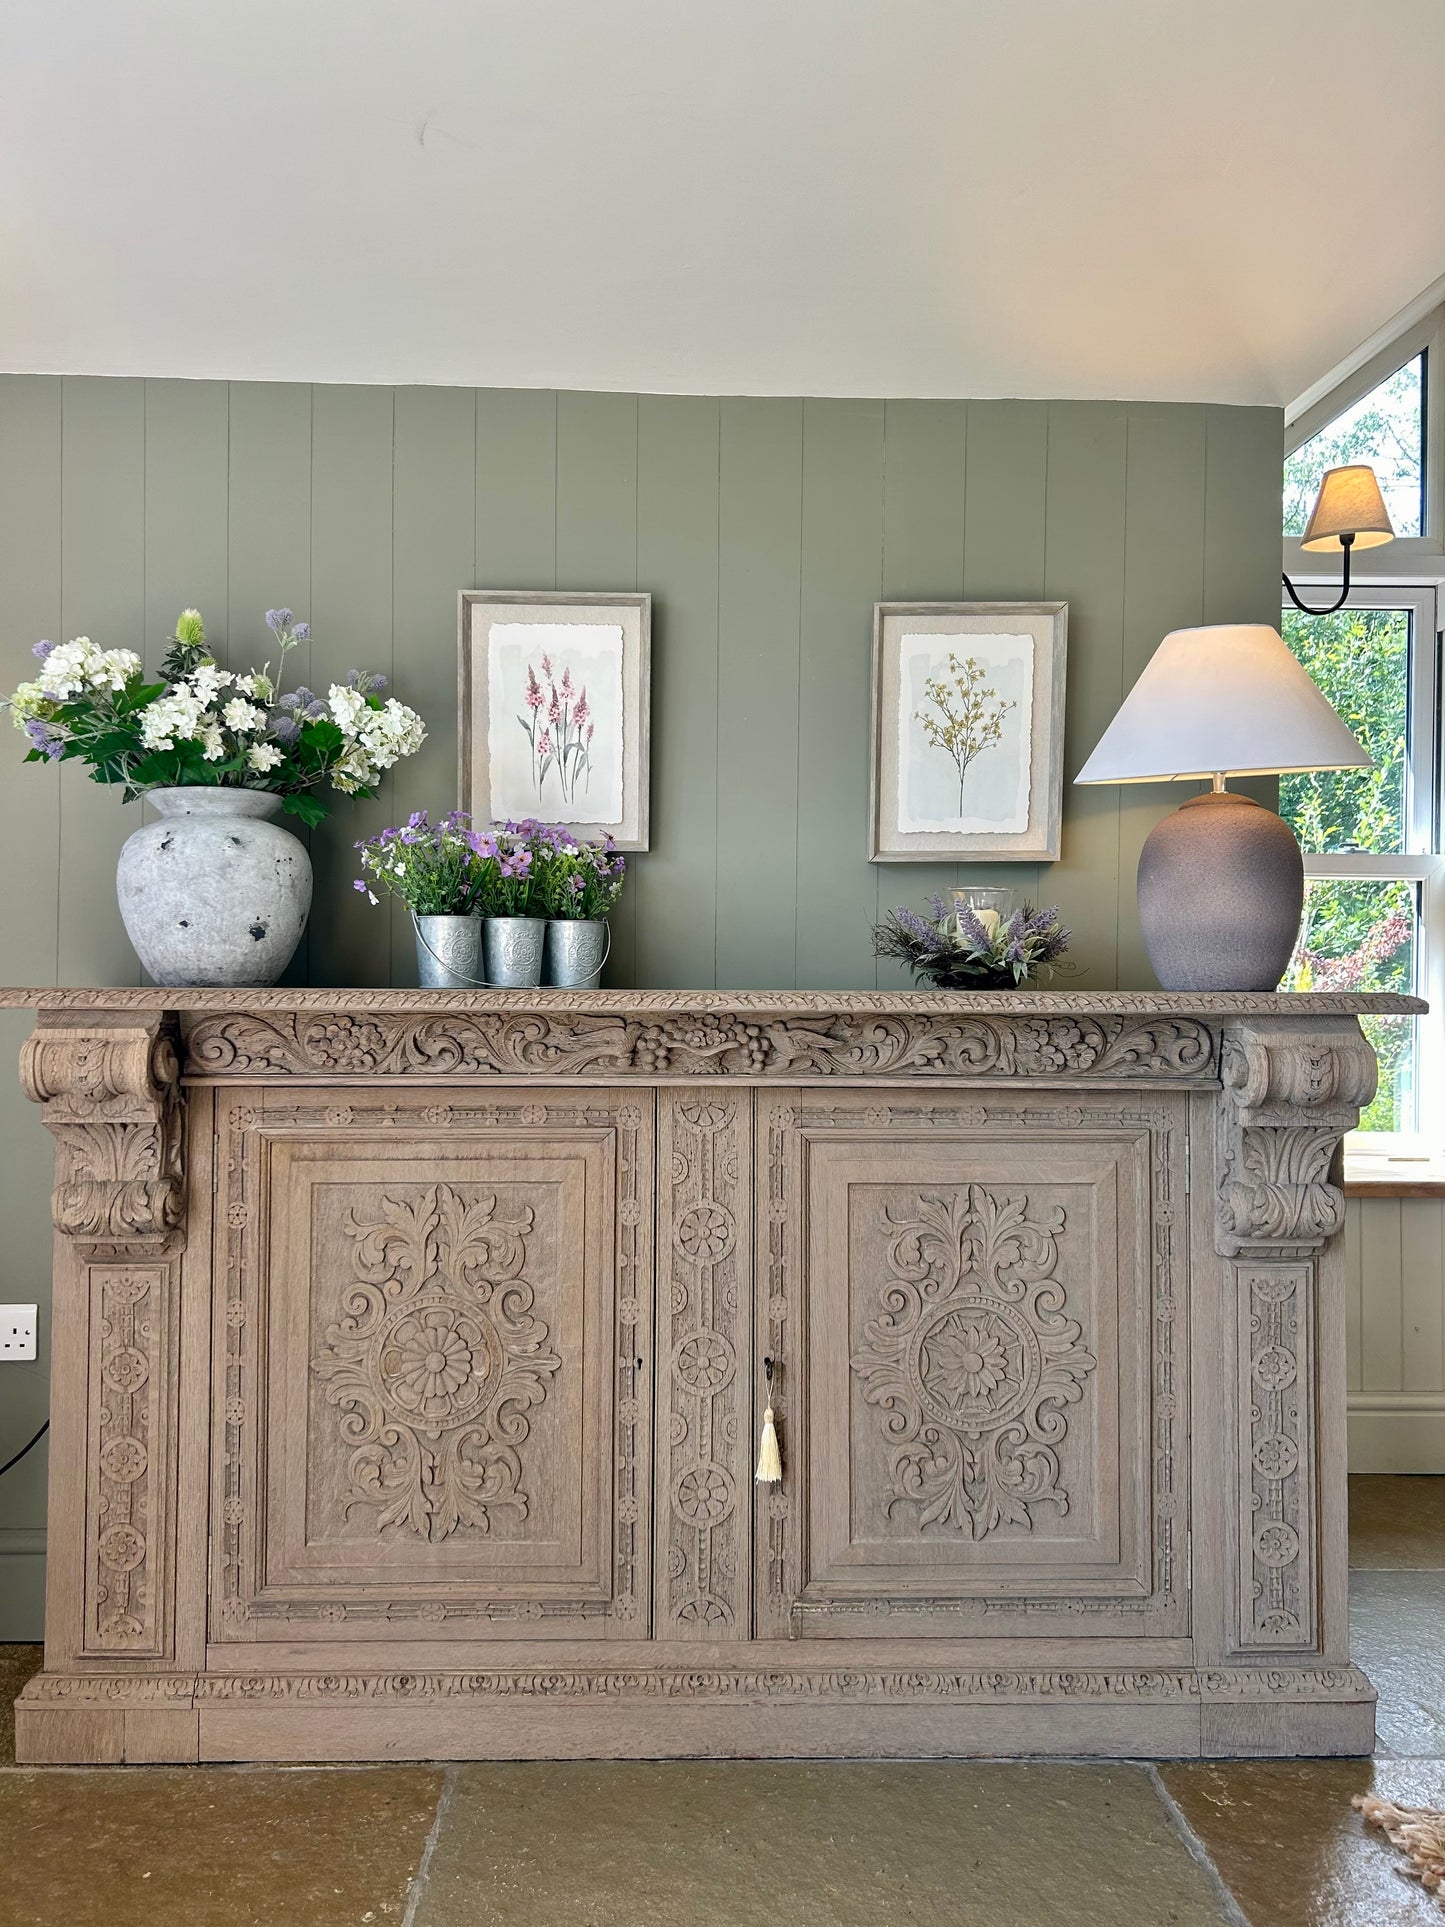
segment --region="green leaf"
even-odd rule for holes
[[[283,813],[294,815],[307,825],[314,827],[325,819],[328,813],[326,806],[310,793],[304,792],[285,797],[282,806]]]

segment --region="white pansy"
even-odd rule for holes
[[[227,726],[237,733],[255,733],[264,728],[267,720],[265,712],[242,697],[238,696],[229,701],[222,710],[223,719]]]
[[[230,686],[234,680],[230,673],[220,670],[214,662],[202,662],[184,679],[203,703],[210,704],[219,691]]]
[[[201,726],[200,739],[204,747],[204,759],[210,761],[220,760],[226,754],[226,745],[224,735],[219,724],[212,720],[207,720]]]
[[[328,701],[334,720],[347,736],[356,736],[362,718],[371,713],[364,697],[358,690],[333,683],[328,689]]]
[[[173,747],[176,741],[195,738],[200,722],[203,706],[194,696],[178,691],[171,695],[158,698],[146,706],[140,716],[140,733],[143,746],[152,749],[165,749]]]
[[[247,759],[250,768],[258,772],[266,772],[278,766],[283,760],[282,750],[274,743],[262,743],[252,746],[248,752]]]

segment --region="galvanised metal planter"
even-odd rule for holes
[[[475,915],[418,915],[413,913],[417,955],[418,980],[420,987],[449,989],[475,987],[483,982],[480,967],[482,919]]]
[[[541,983],[546,919],[525,917],[490,917],[485,920],[483,947],[486,980],[489,987],[512,988],[535,988]]]
[[[545,957],[546,981],[550,986],[591,990],[600,987],[601,974],[610,948],[610,931],[606,919],[554,919],[547,924]]]

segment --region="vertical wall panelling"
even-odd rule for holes
[[[869,899],[876,883],[867,856],[869,677],[873,604],[880,595],[882,570],[884,409],[877,401],[811,400],[804,402],[797,826],[796,981],[823,988],[851,987],[867,979],[873,966]]]
[[[654,595],[651,756],[651,848],[644,863],[637,864],[628,888],[634,898],[636,984],[649,987],[708,987],[715,983],[718,762],[718,493],[720,404],[711,398],[643,396],[638,403],[638,581]]]
[[[226,660],[228,600],[229,389],[225,382],[149,380],[145,383],[145,527],[144,544],[145,608],[143,654],[148,671],[157,671],[182,608],[199,607],[205,620],[208,640],[222,661]]]
[[[880,600],[959,601],[963,596],[965,529],[965,492],[968,406],[965,402],[886,401],[885,405],[884,488],[884,535]],[[930,893],[946,894],[957,882],[958,870],[953,864],[874,865],[874,917],[904,901],[917,908]],[[886,988],[907,986],[909,977],[902,965],[882,960],[875,962],[875,983]]]
[[[0,376],[0,636],[5,652],[5,688],[10,689],[36,667],[29,651],[37,639],[61,639],[61,382],[53,377]],[[13,1067],[32,1021],[28,1013],[13,1010],[0,1016],[0,1125],[6,1154],[0,1161],[0,1215],[5,1237],[5,1299],[42,1306],[40,1349],[36,1362],[5,1366],[5,1398],[0,1404],[0,1464],[40,1427],[48,1405],[48,1316],[51,1233],[48,1206],[52,1147],[19,1089]],[[60,800],[60,771],[22,763],[24,741],[7,718],[0,718],[0,802],[8,834],[0,844],[0,882],[9,911],[3,931],[6,975],[13,982],[45,984],[56,981]],[[47,1452],[44,1443],[0,1482],[0,1640],[35,1637],[41,1622]]]
[[[964,599],[971,601],[1041,600],[1045,576],[1048,444],[1048,404],[1029,401],[969,402],[964,567]],[[960,881],[1008,886],[1037,904],[1050,866],[1011,864],[969,864],[960,867]]]
[[[544,589],[556,587],[557,495],[557,396],[549,391],[515,391],[483,389],[476,394],[476,510],[475,587],[494,589]]]
[[[390,786],[395,820],[402,821],[416,809],[448,809],[456,803],[456,636],[458,592],[475,576],[476,395],[469,389],[409,387],[395,390],[394,463],[393,601],[395,694],[423,714],[430,733],[422,751],[397,766]],[[391,918],[394,982],[415,983],[415,944],[409,916],[397,905]]]
[[[1123,640],[1123,687],[1131,688],[1164,635],[1174,628],[1196,625],[1203,621],[1205,458],[1205,410],[1175,405],[1131,404],[1128,411],[1125,586]],[[1117,969],[1122,982],[1154,983],[1139,931],[1134,889],[1140,848],[1155,822],[1195,792],[1193,785],[1147,784],[1119,788],[1119,944]]]
[[[85,633],[104,646],[139,646],[145,628],[144,511],[145,463],[145,384],[139,380],[63,377],[62,513],[61,518],[62,590],[61,627],[66,639]],[[120,846],[142,819],[139,803],[122,807],[117,788],[93,783],[82,764],[72,761],[59,770],[62,832],[59,915],[59,977],[64,984],[139,982],[139,967],[125,935],[115,898],[114,873]]]
[[[1362,1391],[1368,1393],[1402,1386],[1402,1320],[1400,1203],[1391,1199],[1364,1199],[1359,1204],[1361,1235],[1361,1260],[1364,1297],[1361,1362]]]
[[[730,399],[722,405],[720,531],[717,879],[717,969],[719,986],[734,989],[792,984],[796,976],[797,834],[799,707],[799,644],[803,403],[794,400]]]
[[[1441,1393],[1445,1388],[1445,1254],[1442,1250],[1442,1207],[1438,1201],[1428,1200],[1399,1200],[1401,1261],[1402,1391]]]
[[[394,679],[392,619],[393,435],[394,400],[390,388],[320,385],[313,390],[312,432],[309,684],[321,695],[359,667]],[[391,915],[385,903],[374,908],[351,887],[359,871],[353,843],[393,821],[392,778],[386,775],[376,799],[344,799],[328,788],[323,794],[331,807],[329,817],[310,833],[316,894],[306,939],[308,981],[321,984],[389,981]],[[288,672],[287,687],[296,688],[299,674]]]
[[[1072,780],[1115,714],[1123,694],[1122,646],[1125,557],[1126,418],[1122,410],[1103,411],[1088,403],[1050,403],[1044,597],[1069,603],[1069,674],[1066,701],[1063,849],[1060,863],[1040,867],[1039,900],[1058,903],[1072,935],[1077,971],[1059,982],[1082,988],[1116,982],[1119,900],[1133,882],[1118,875],[1119,790],[1112,786],[1075,788]]]
[[[627,394],[566,393],[557,396],[556,568],[559,589],[630,591],[638,586],[638,397]],[[611,952],[604,981],[624,985],[634,982],[636,911],[636,894],[627,890],[611,923]]]

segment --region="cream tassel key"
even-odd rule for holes
[[[782,1466],[771,1399],[771,1389],[775,1362],[769,1356],[763,1361],[769,1399],[764,1415],[755,1478],[756,1483],[776,1484],[782,1481]]]

